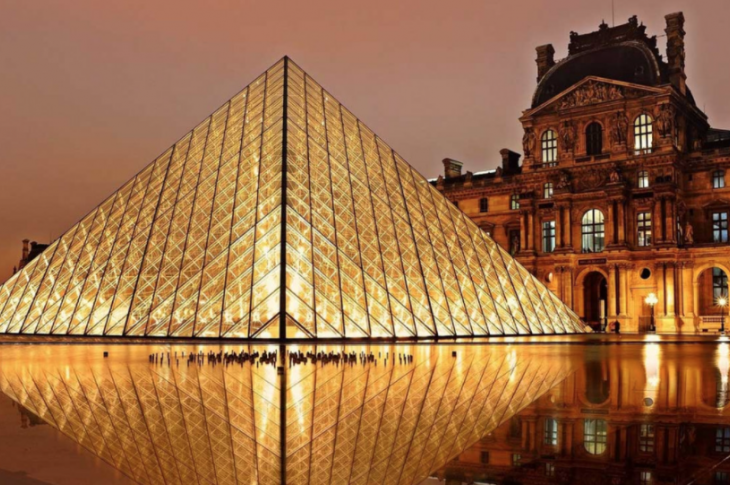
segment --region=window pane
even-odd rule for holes
[[[555,165],[557,161],[557,136],[554,130],[547,130],[542,134],[541,141],[542,163],[551,166]]]

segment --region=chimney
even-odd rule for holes
[[[669,78],[670,82],[681,94],[686,95],[685,53],[685,47],[684,36],[685,38],[684,24],[685,20],[682,12],[676,12],[665,16],[666,23],[667,47],[667,58],[669,69]]]
[[[460,176],[462,171],[463,163],[449,158],[444,158],[442,162],[444,166],[444,175],[445,179],[447,179]]]
[[[28,258],[29,252],[29,245],[30,241],[28,239],[24,239],[22,242],[22,259],[25,260]]]
[[[536,60],[538,71],[537,81],[539,84],[540,81],[548,71],[551,68],[555,65],[554,55],[555,51],[551,43],[546,45],[539,46],[536,48],[537,56]]]
[[[499,151],[502,159],[502,173],[505,175],[510,175],[519,172],[519,164],[520,154],[510,150],[506,148]]]

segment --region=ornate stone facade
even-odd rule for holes
[[[727,294],[727,276],[730,272],[728,221],[730,214],[730,187],[726,172],[730,167],[730,131],[711,128],[706,115],[699,108],[685,82],[683,14],[667,14],[667,61],[659,55],[654,37],[649,38],[633,16],[626,24],[583,35],[571,34],[570,56],[555,63],[552,47],[538,47],[538,84],[531,108],[522,113],[524,159],[510,150],[502,150],[502,166],[497,170],[464,175],[458,171],[439,178],[437,187],[524,264],[590,324],[620,324],[621,331],[646,331],[652,326],[652,308],[644,302],[649,293],[657,296],[654,322],[659,332],[713,331],[719,328],[722,309],[715,305],[718,295]]]

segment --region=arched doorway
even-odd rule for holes
[[[585,322],[595,330],[599,330],[604,323],[601,317],[606,317],[607,305],[607,282],[605,276],[599,272],[595,271],[590,273],[585,277],[583,285],[584,299],[583,305]]]
[[[719,319],[723,310],[718,304],[718,299],[728,296],[728,277],[723,269],[716,267],[711,267],[704,270],[699,276],[697,284],[697,295],[698,313],[701,318],[709,321]]]

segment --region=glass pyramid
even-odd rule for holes
[[[566,333],[583,331],[578,317],[360,121],[289,59],[285,57],[206,119],[48,247],[43,253],[0,287],[0,334],[235,338],[407,338]]]
[[[188,365],[182,351],[271,351],[284,346],[221,348],[164,346],[173,362],[149,363],[148,354],[164,348],[133,345],[112,348],[109,359],[102,358],[102,346],[15,345],[4,348],[0,358],[0,390],[34,414],[140,484],[262,485],[291,484],[417,484],[570,375],[576,360],[572,345],[556,350],[531,346],[517,350],[513,346],[371,345],[356,346],[299,346],[302,352],[374,353],[379,363],[327,364],[309,362],[286,367],[284,376],[275,366],[250,363]],[[407,364],[395,359],[401,352],[414,356]]]

